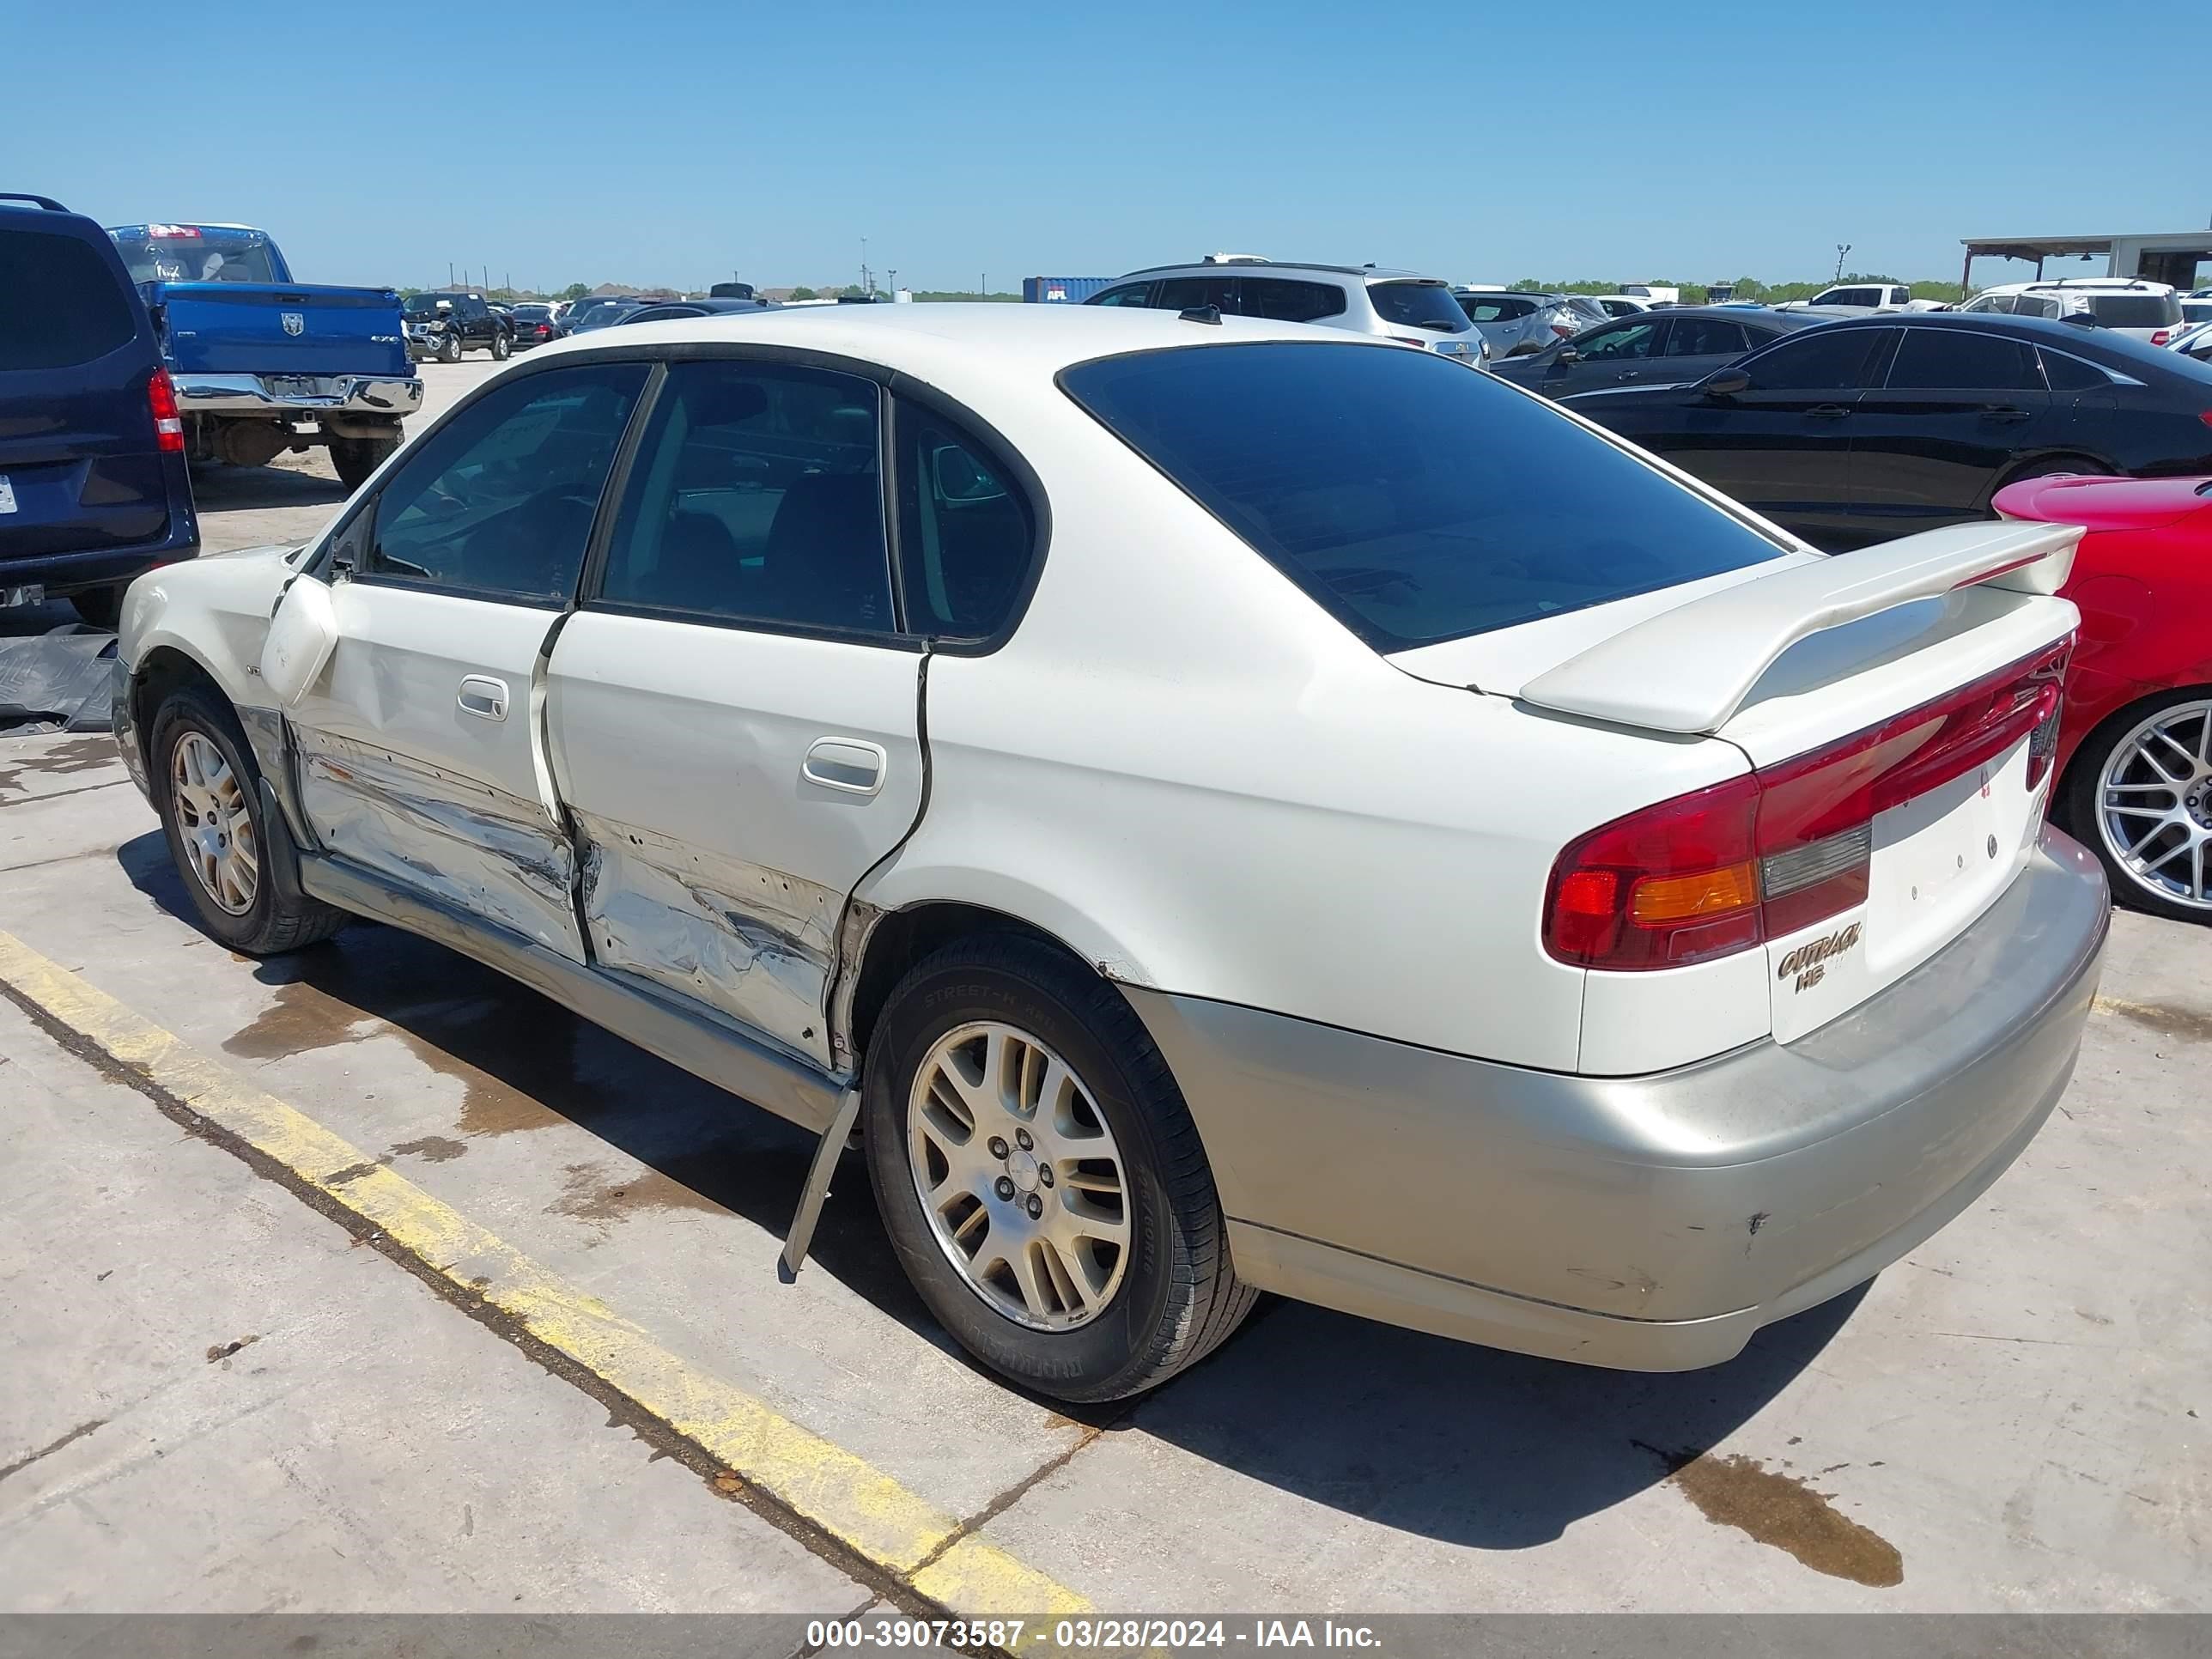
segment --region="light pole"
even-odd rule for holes
[[[1836,245],[1838,256],[1835,272],[1834,281],[1838,283],[1842,280],[1844,258],[1850,251],[1852,245],[1847,244]]]

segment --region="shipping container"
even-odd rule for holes
[[[1080,304],[1115,280],[1109,276],[1051,277],[1034,276],[1022,279],[1022,300],[1028,303]]]

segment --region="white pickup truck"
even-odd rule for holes
[[[1783,302],[1777,309],[1819,308],[1847,309],[1875,312],[1926,307],[1915,301],[1909,285],[1887,283],[1854,283],[1835,285],[1807,301]]]

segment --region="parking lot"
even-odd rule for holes
[[[2212,1316],[2204,1079],[2212,1060],[2212,933],[2121,912],[2072,1089],[2020,1164],[1965,1215],[1867,1288],[1765,1330],[1730,1364],[1672,1376],[1617,1374],[1502,1354],[1287,1304],[1271,1304],[1212,1360],[1134,1405],[1077,1417],[1012,1392],[971,1365],[927,1317],[883,1237],[857,1153],[842,1164],[805,1270],[787,1285],[775,1266],[811,1148],[805,1137],[433,943],[366,923],[298,956],[256,963],[196,931],[157,825],[102,735],[0,739],[0,1306],[15,1335],[15,1384],[0,1401],[0,1605],[16,1610],[760,1611],[793,1614],[762,1650],[796,1650],[804,1618],[884,1605],[969,1613],[1345,1611],[2157,1611],[2212,1607]],[[208,551],[310,536],[343,498],[321,456],[208,474],[199,491]],[[432,414],[494,366],[422,366]]]

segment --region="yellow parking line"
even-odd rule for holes
[[[0,932],[0,983],[30,1010],[253,1147],[344,1210],[368,1223],[439,1276],[511,1316],[533,1337],[615,1389],[753,1486],[917,1593],[956,1615],[1065,1613],[1089,1610],[1086,1600],[963,1529],[963,1523],[858,1456],[784,1417],[762,1401],[685,1363],[625,1319],[283,1102],[259,1090],[15,939]]]

